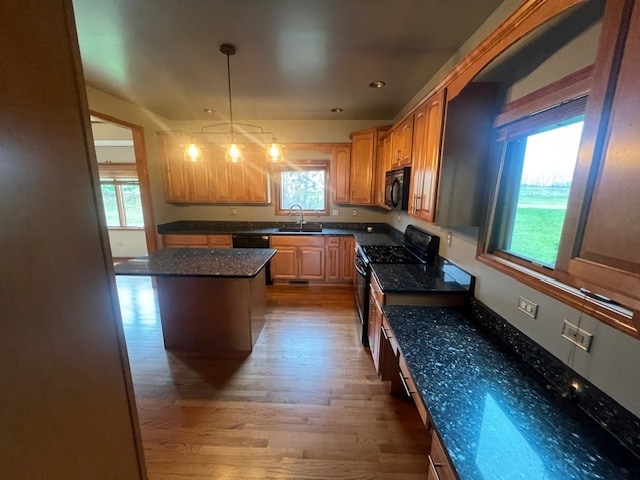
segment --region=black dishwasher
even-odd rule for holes
[[[233,248],[270,248],[270,238],[268,235],[256,234],[232,234],[232,244]],[[265,269],[266,284],[270,285],[272,284],[270,262],[267,262]]]

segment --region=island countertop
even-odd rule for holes
[[[277,251],[270,248],[247,249],[243,248],[227,249],[206,249],[168,248],[159,250],[144,256],[138,257],[116,264],[114,268],[117,275],[168,276],[217,277],[242,278],[255,277]]]

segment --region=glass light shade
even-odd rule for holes
[[[267,161],[275,163],[280,162],[284,160],[284,156],[280,145],[275,142],[270,144],[269,148],[267,150]]]
[[[203,161],[203,155],[202,151],[199,146],[192,142],[185,147],[184,155],[184,159],[189,162],[195,163]]]
[[[226,149],[225,158],[228,163],[239,163],[243,161],[243,154],[240,146],[235,143],[230,143]]]

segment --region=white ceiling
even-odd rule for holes
[[[497,7],[503,0],[73,0],[86,84],[92,87],[144,107],[170,120],[228,119],[226,57],[218,51],[222,43],[233,43],[238,51],[231,61],[234,120],[320,119],[391,120]],[[380,90],[367,87],[372,80],[384,80],[388,85]],[[344,108],[341,114],[330,113],[332,107]],[[216,113],[206,114],[203,108],[214,108]]]

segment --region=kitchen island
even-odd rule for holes
[[[178,352],[196,354],[214,354],[224,352],[251,352],[264,325],[266,293],[265,266],[275,253],[275,249],[208,249],[168,248],[115,265],[115,275],[153,276],[156,280],[158,302],[165,348]]]

